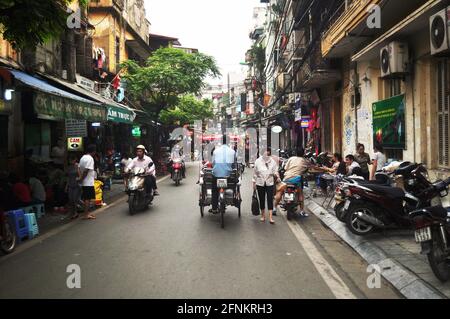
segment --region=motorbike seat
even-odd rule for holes
[[[378,185],[365,184],[363,186],[371,190],[387,197],[387,198],[394,199],[399,199],[404,197],[405,193],[403,189],[395,187],[384,186]]]
[[[418,165],[416,164],[410,164],[404,167],[401,167],[395,170],[394,173],[396,175],[400,175],[405,176],[410,175],[413,170],[417,168]]]
[[[450,212],[449,208],[445,208],[441,206],[435,206],[433,207],[429,207],[411,212],[409,215],[411,218],[420,217],[418,216],[428,215],[433,218],[440,219],[445,219],[450,213]]]
[[[368,181],[368,180],[355,179],[353,180],[362,185],[367,185],[390,186],[390,182],[387,180],[372,180]]]

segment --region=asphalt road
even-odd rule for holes
[[[21,248],[13,255],[0,257],[0,298],[268,298],[398,298],[396,292],[383,281],[380,288],[370,289],[366,286],[367,265],[349,248],[343,244],[313,216],[289,224],[281,213],[276,218],[276,225],[264,224],[251,214],[250,208],[251,194],[251,171],[246,171],[244,177],[242,218],[238,218],[237,209],[229,208],[226,215],[225,229],[220,229],[220,216],[207,214],[201,219],[198,205],[197,166],[190,166],[187,172],[188,178],[177,188],[169,178],[159,183],[160,195],[149,210],[133,216],[128,215],[127,203],[122,201],[99,213],[95,221],[77,221],[40,239],[35,239],[33,244],[25,249]],[[69,289],[67,285],[68,274],[67,267],[74,264],[79,265],[81,272],[81,288]]]

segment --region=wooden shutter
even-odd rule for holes
[[[439,162],[439,166],[448,167],[450,166],[449,129],[450,123],[450,111],[449,113],[450,95],[449,82],[450,78],[449,74],[450,70],[449,65],[450,60],[445,60],[440,62],[439,61],[438,72],[439,79],[438,82],[438,141],[439,145],[438,149],[439,153],[438,156]]]

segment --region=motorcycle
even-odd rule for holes
[[[390,227],[412,227],[412,221],[409,216],[409,212],[421,208],[430,206],[435,197],[439,196],[438,185],[441,182],[437,182],[426,188],[420,190],[418,189],[413,193],[405,192],[404,189],[396,187],[362,184],[353,185],[349,186],[347,192],[349,196],[343,208],[346,212],[345,222],[352,233],[363,236],[371,233],[378,228],[382,229]],[[420,165],[411,172],[411,176],[417,178],[417,174]]]
[[[450,236],[450,207],[445,208],[441,205],[430,207],[414,211],[409,214],[415,227],[415,241],[421,245],[421,254],[426,254],[432,270],[436,277],[442,282],[446,282],[450,280],[450,248],[449,244]],[[448,196],[448,188],[450,184],[450,177],[446,180],[434,184],[424,192],[439,193],[441,198]]]
[[[346,201],[351,197],[351,193],[348,187],[360,184],[387,186],[395,186],[398,181],[402,179],[400,183],[406,191],[414,194],[418,192],[418,190],[428,188],[431,183],[427,179],[423,177],[425,169],[422,165],[417,164],[413,164],[410,162],[403,162],[391,167],[390,166],[376,173],[374,181],[367,181],[360,177],[350,177],[340,176],[335,191],[335,195],[334,199],[336,203],[334,209],[336,217],[342,222],[346,222],[346,211],[344,208]],[[417,170],[416,170],[419,166],[421,167]]]
[[[146,172],[144,168],[134,168],[129,175],[128,188],[127,188],[129,211],[130,215],[134,215],[138,211],[142,210],[147,209],[154,199],[153,190],[148,193],[145,189],[145,180]],[[150,163],[148,168],[151,168],[155,163]]]
[[[298,197],[299,190],[297,186],[292,184],[288,184],[287,187],[282,196],[282,199],[281,208],[285,210],[287,214],[287,218],[288,220],[292,220],[299,204]]]
[[[179,186],[181,181],[183,178],[182,172],[183,166],[182,160],[180,159],[174,159],[172,162],[172,170],[171,177],[174,182],[175,182],[176,186]]]
[[[13,252],[15,248],[16,244],[16,238],[15,229],[13,225],[11,223],[9,219],[3,211],[0,211],[0,248],[5,254],[9,254]]]

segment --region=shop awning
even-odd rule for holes
[[[43,80],[20,71],[14,70],[9,70],[16,80],[20,82],[24,85],[35,90],[34,98],[34,109],[40,119],[41,118],[61,120],[68,119],[79,119],[97,122],[106,121],[106,109],[100,104],[68,92],[53,86]]]
[[[107,120],[113,122],[129,124],[133,124],[136,117],[135,111],[122,104],[116,102],[105,98],[99,94],[95,92],[90,91],[76,84],[70,83],[54,77],[47,75],[42,75],[42,76],[63,86],[86,97],[104,105],[107,110]]]

